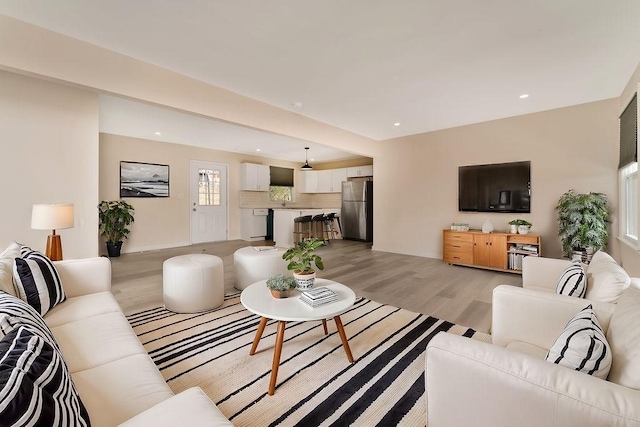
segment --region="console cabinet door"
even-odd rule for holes
[[[474,237],[474,250],[473,255],[474,265],[502,269],[506,269],[507,256],[506,247],[506,235],[476,234]]]

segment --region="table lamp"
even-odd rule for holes
[[[34,204],[32,212],[31,228],[41,230],[52,230],[52,234],[48,236],[45,255],[53,261],[62,260],[62,248],[60,236],[56,234],[56,229],[74,228],[74,204]]]

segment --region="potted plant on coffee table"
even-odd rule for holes
[[[316,275],[315,268],[323,271],[324,267],[321,257],[313,252],[318,248],[324,245],[323,241],[316,238],[305,239],[297,243],[295,247],[289,249],[281,256],[284,260],[289,261],[288,270],[293,270],[293,274],[297,284],[297,289],[303,291],[312,288],[315,280]]]
[[[561,240],[563,252],[571,259],[575,255],[580,255],[582,261],[588,263],[593,253],[606,246],[608,235],[608,211],[606,194],[600,193],[577,194],[573,190],[569,190],[561,196],[556,207],[558,214],[558,224],[559,230],[558,235]]]
[[[286,276],[282,274],[277,274],[267,279],[266,284],[267,288],[271,291],[271,295],[275,298],[287,298],[292,290],[296,288],[297,284],[293,276]]]
[[[133,206],[122,200],[116,201],[103,201],[98,205],[99,221],[99,233],[106,237],[107,250],[109,257],[119,257],[124,239],[127,238],[130,231],[127,227],[135,221],[133,216],[134,210]]]

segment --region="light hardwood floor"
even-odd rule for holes
[[[318,277],[331,279],[351,287],[358,295],[383,303],[426,314],[485,332],[489,332],[491,320],[491,302],[492,290],[499,284],[521,285],[521,276],[444,264],[442,260],[373,251],[370,244],[354,241],[336,240],[318,251],[325,265],[325,271],[318,271]],[[225,242],[209,243],[171,249],[125,254],[118,258],[112,258],[113,292],[126,314],[162,305],[162,264],[164,260],[177,255],[192,253],[205,253],[218,256],[224,261],[225,293],[234,292],[233,253],[239,248],[250,245],[264,245],[265,242],[246,242],[239,239]]]

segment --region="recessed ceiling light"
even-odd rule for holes
[[[315,159],[313,158],[308,159],[311,161],[315,161]]]
[[[293,102],[293,107],[297,109],[302,109],[303,105],[303,103],[299,101],[295,101],[297,102]]]
[[[156,130],[155,135],[162,135],[162,133],[158,131],[157,132]]]
[[[523,94],[519,96],[520,99],[524,99],[529,97],[529,94]]]
[[[256,151],[259,152],[262,150],[258,148],[257,147]]]
[[[393,125],[397,127],[400,126],[400,122],[395,122]]]

